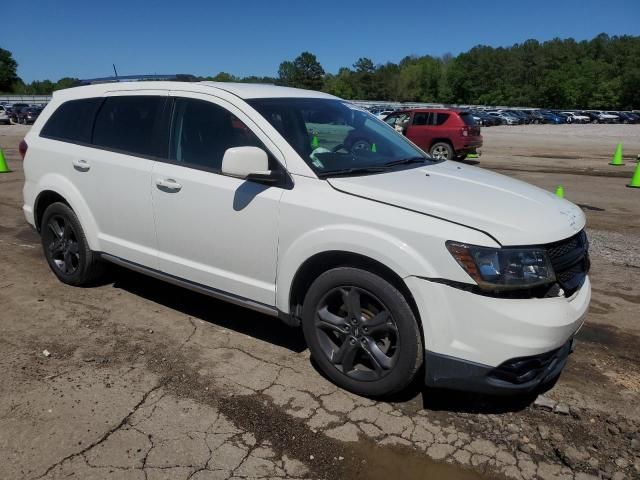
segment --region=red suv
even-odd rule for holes
[[[386,117],[384,121],[401,132],[415,144],[435,158],[461,160],[471,153],[477,153],[477,150],[483,143],[479,125],[477,125],[471,113],[467,111],[451,109],[441,109],[422,108],[397,111]]]

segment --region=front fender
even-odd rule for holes
[[[278,255],[279,263],[276,285],[276,307],[287,314],[290,310],[290,292],[296,273],[306,260],[317,254],[332,251],[338,251],[352,253],[364,256],[381,263],[395,272],[400,278],[404,278],[417,272],[433,272],[433,267],[427,260],[403,241],[387,233],[363,226],[355,225],[338,224],[321,227],[307,232],[293,241],[287,246],[281,247]]]

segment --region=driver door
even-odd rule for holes
[[[186,94],[174,98],[168,162],[156,162],[152,175],[152,194],[157,234],[159,265],[162,272],[245,299],[269,306],[275,306],[275,287],[278,234],[278,208],[283,189],[223,175],[220,170],[225,149],[240,146],[257,146],[271,152],[265,145],[268,139],[256,135],[257,129],[241,111],[226,101],[208,95]]]

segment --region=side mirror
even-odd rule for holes
[[[243,179],[248,179],[260,177],[271,177],[271,172],[268,167],[268,160],[267,153],[263,150],[259,148],[250,146],[236,147],[227,149],[223,157],[221,170],[223,174]]]

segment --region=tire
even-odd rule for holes
[[[452,147],[449,143],[443,142],[437,142],[431,146],[430,152],[431,156],[437,159],[444,159],[449,160],[454,158],[455,153]]]
[[[351,151],[356,150],[365,150],[370,151],[372,147],[371,143],[366,139],[360,138],[353,141],[350,147]]]
[[[83,230],[76,215],[70,207],[63,203],[57,202],[48,206],[44,213],[41,225],[41,239],[45,257],[53,273],[64,283],[75,286],[88,286],[98,279],[103,272],[104,267],[98,256],[90,249]]]
[[[312,356],[322,372],[340,387],[357,394],[372,397],[383,397],[399,392],[409,385],[422,365],[424,355],[420,331],[412,310],[404,297],[395,287],[379,276],[367,271],[349,267],[339,267],[321,274],[310,287],[303,303],[302,320],[303,332]]]

